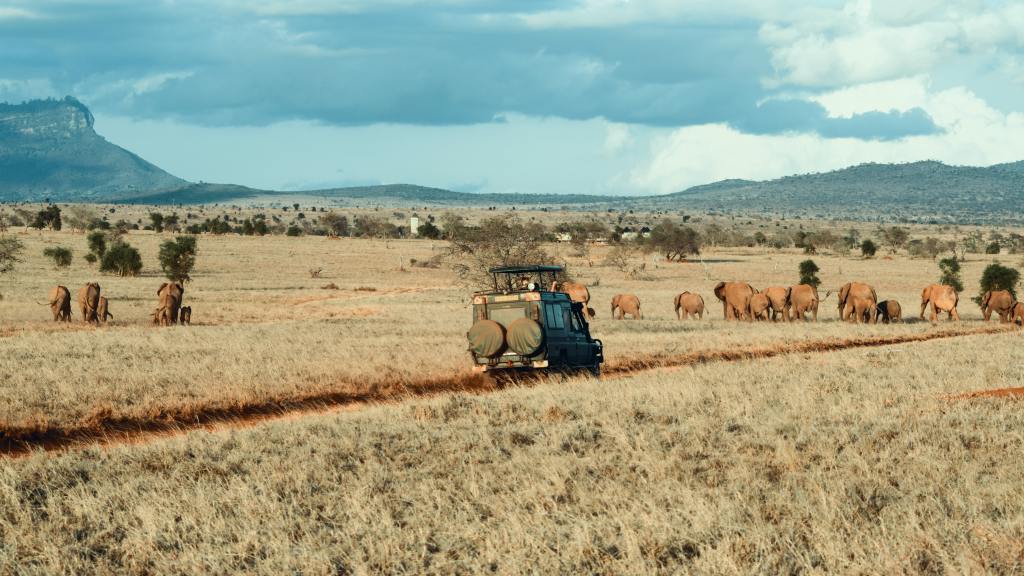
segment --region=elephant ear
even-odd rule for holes
[[[176,283],[179,290],[181,294],[183,294],[185,290],[184,291],[184,286],[179,282],[177,283]]]
[[[168,284],[167,282],[163,282],[158,289],[157,294],[158,296],[162,294],[161,293]]]
[[[718,299],[724,301],[725,297],[724,298],[723,290],[726,284],[725,282],[719,282],[714,289],[715,294]]]
[[[991,297],[992,292],[990,291],[986,291],[983,296],[981,300],[980,305],[983,309],[986,307]],[[1011,308],[1012,310],[1012,306],[1011,304]]]

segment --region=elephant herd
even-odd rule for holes
[[[808,314],[816,321],[821,300],[815,286],[807,284],[770,287],[760,291],[745,282],[718,282],[713,292],[723,307],[723,316],[726,320],[767,321],[806,321]],[[903,322],[902,308],[898,300],[890,299],[880,301],[874,288],[863,282],[848,282],[837,291],[837,307],[840,319],[856,323]],[[920,318],[924,321],[926,312],[930,310],[930,321],[935,323],[941,313],[946,313],[948,320],[961,320],[958,312],[959,296],[953,287],[932,283],[921,292]],[[987,292],[980,302],[986,322],[995,311],[1004,323],[1014,322],[1024,324],[1024,303],[1017,302],[1009,291],[1000,290]],[[700,294],[685,291],[676,295],[672,303],[678,320],[703,318],[705,303]],[[615,294],[611,302],[611,314],[614,319],[624,319],[627,315],[635,319],[643,319],[640,300],[634,293]],[[588,320],[594,316],[593,308],[589,308],[590,295],[586,285],[566,282],[560,287],[573,301],[582,303]]]
[[[180,323],[185,326],[191,324],[191,306],[182,306],[184,289],[180,282],[164,282],[157,291],[158,306],[152,313],[153,323],[165,326]],[[90,282],[81,287],[78,293],[78,303],[84,323],[99,325],[105,324],[113,316],[110,312],[108,299],[101,295],[101,288],[98,283]],[[53,321],[70,322],[72,313],[70,292],[67,287],[59,285],[50,290],[48,304],[53,314]]]

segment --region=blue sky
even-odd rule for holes
[[[190,180],[233,182],[264,188],[297,189],[369,183],[408,182],[470,191],[639,194],[664,193],[723,178],[770,178],[799,172],[822,171],[866,161],[893,162],[932,159],[958,164],[987,164],[1024,159],[1024,6],[994,1],[842,2],[663,0],[498,1],[492,0],[208,0],[0,1],[0,102],[72,94],[93,108],[101,135]]]

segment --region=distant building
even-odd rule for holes
[[[418,236],[419,232],[420,222],[418,217],[410,217],[410,230],[411,236]]]

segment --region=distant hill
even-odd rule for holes
[[[93,117],[88,108],[73,98],[35,101],[20,105],[0,104],[0,198],[7,200],[100,201],[115,197],[156,191],[182,186],[185,182],[104,139],[93,130]]]
[[[279,203],[288,204],[297,200],[339,204],[369,204],[475,206],[535,206],[705,211],[750,215],[833,217],[891,221],[1022,222],[1020,207],[1024,205],[1024,161],[987,167],[950,166],[932,161],[897,164],[865,164],[825,173],[796,175],[767,181],[724,180],[661,196],[630,197],[575,194],[477,194],[406,184],[396,184],[303,191],[271,191],[230,184],[191,183],[172,175],[102,138],[93,130],[93,116],[85,105],[71,97],[59,100],[34,101],[18,105],[0,104],[0,201],[113,202],[144,204]]]
[[[326,202],[376,203],[485,206],[490,205],[517,205],[530,206],[594,204],[627,201],[625,197],[545,194],[485,194],[458,192],[442,189],[406,184],[396,184],[285,192],[255,189],[242,186],[200,183],[187,185],[155,194],[119,198],[122,202],[140,204],[197,204],[243,202],[266,203],[288,203],[290,198],[311,198]]]
[[[755,213],[893,220],[981,221],[1019,219],[1020,207],[1024,205],[1024,161],[987,167],[950,166],[934,160],[901,164],[864,164],[830,172],[792,176],[766,181],[729,180],[695,187],[663,196],[645,198],[641,203],[653,206],[697,209],[750,214]]]

